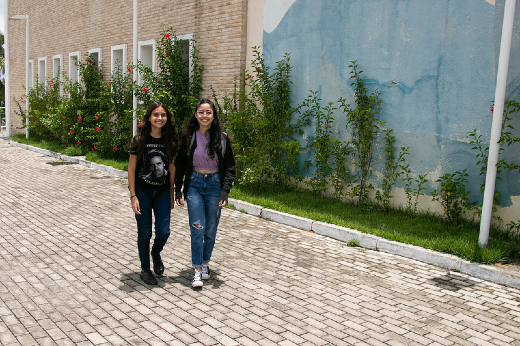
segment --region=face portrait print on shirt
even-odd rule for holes
[[[168,161],[166,156],[161,150],[153,149],[148,152],[144,158],[143,163],[143,167],[139,175],[147,184],[156,185],[162,185],[166,183],[168,172]]]

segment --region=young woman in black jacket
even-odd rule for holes
[[[183,195],[187,203],[189,218],[191,241],[192,264],[195,269],[192,287],[201,287],[203,284],[202,280],[210,278],[210,270],[208,265],[215,244],[216,234],[222,208],[227,204],[229,192],[232,186],[235,175],[235,162],[230,140],[222,130],[214,103],[208,99],[201,99],[198,103],[195,111],[192,116],[187,122],[180,139],[179,150],[175,163],[176,170],[175,179],[175,199],[178,206],[184,206]]]

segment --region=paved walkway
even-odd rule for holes
[[[192,289],[187,209],[174,208],[171,237],[162,255],[166,269],[157,287],[146,286],[140,281],[136,244],[136,227],[130,205],[126,179],[9,145],[7,139],[0,139],[0,345],[381,345],[520,345],[520,290],[387,253],[348,247],[343,242],[228,209],[223,210],[212,266],[214,276],[200,289]]]

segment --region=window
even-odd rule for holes
[[[38,83],[43,86],[45,86],[45,82],[47,78],[47,73],[46,69],[47,63],[47,57],[41,57],[39,58],[38,59]]]
[[[117,66],[119,66],[121,73],[125,74],[127,64],[126,57],[126,44],[122,44],[120,45],[112,46],[111,49],[111,74],[113,74]]]
[[[194,35],[192,34],[185,34],[187,35],[183,35],[177,36],[178,42],[178,43],[182,44],[184,53],[183,59],[184,58],[189,61],[188,62],[189,75],[191,79],[192,73],[192,65],[193,61],[192,57],[193,51],[193,39]]]
[[[88,51],[88,53],[93,61],[93,63],[99,67],[101,67],[102,61],[101,61],[102,59],[101,48],[95,48],[97,49],[92,49]]]
[[[154,72],[156,72],[156,66],[155,45],[155,40],[148,40],[146,41],[140,41],[138,45],[138,59],[144,66],[148,66]],[[142,84],[140,74],[138,77],[138,84]]]
[[[61,81],[62,63],[62,55],[54,55],[53,58],[53,64],[52,62],[53,68],[53,80],[57,81]],[[59,93],[61,96],[63,89],[62,84],[60,84],[60,88]]]
[[[79,51],[75,51],[77,52],[73,52],[69,53],[69,78],[72,84],[73,83],[79,82],[80,77],[79,73],[80,53]]]
[[[30,89],[34,88],[34,61],[35,60],[31,59],[29,61],[29,71],[28,78],[29,82],[28,85]]]

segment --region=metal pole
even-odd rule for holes
[[[136,65],[137,67],[138,44],[138,0],[134,0],[133,3],[133,66],[134,64],[133,73],[133,80],[135,86],[137,82],[137,72]],[[135,136],[137,129],[137,116],[136,112],[137,108],[137,97],[134,89],[133,94],[133,135]]]
[[[9,34],[8,25],[9,13],[8,7],[9,1],[4,1],[4,21],[5,31],[4,38],[5,48],[4,52],[5,68],[5,110],[6,132],[6,137],[10,137],[11,133],[10,129],[11,125],[10,116],[10,102],[11,98],[10,93],[10,79],[9,56]]]
[[[28,94],[29,96],[29,17],[30,16],[26,15],[26,67],[26,119],[26,138],[29,138],[29,106],[30,108]]]
[[[505,4],[501,43],[497,75],[497,80],[490,142],[484,195],[479,238],[479,246],[484,247],[488,245],[489,232],[491,221],[497,171],[497,166],[499,150],[499,142],[501,134],[503,113],[504,109],[507,77],[514,19],[516,0],[506,0]]]

